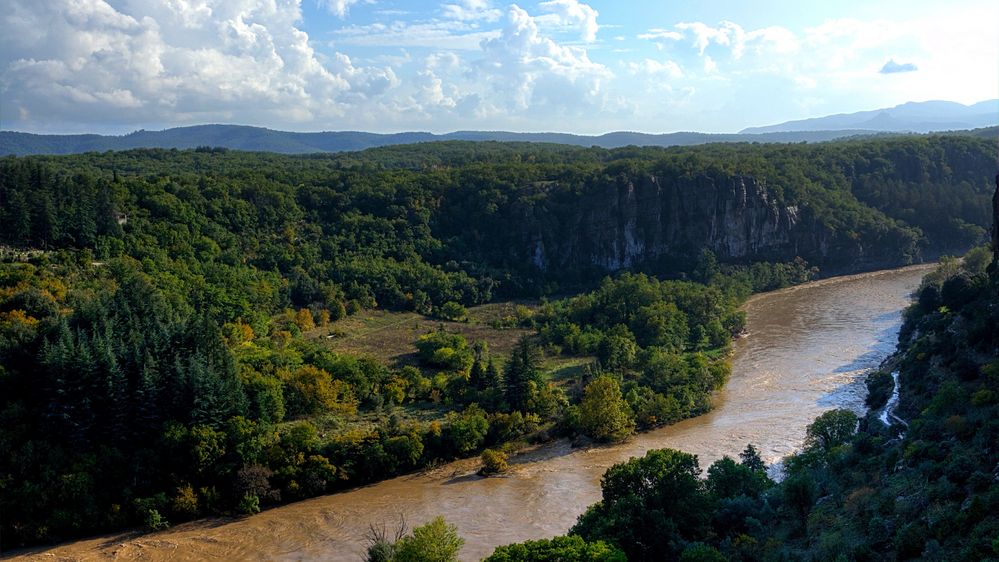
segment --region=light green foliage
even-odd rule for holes
[[[623,392],[633,416],[633,424],[647,429],[706,411],[710,407],[709,394],[721,386],[727,377],[729,366],[720,352],[727,346],[733,334],[741,330],[744,318],[736,308],[741,298],[737,293],[727,294],[717,287],[677,281],[661,281],[645,275],[625,273],[613,279],[606,277],[596,291],[543,306],[536,319],[543,340],[557,345],[571,354],[595,354],[601,368],[614,374],[624,381]],[[619,424],[618,435],[625,430]],[[585,417],[585,408],[578,411]]]
[[[603,375],[598,377],[586,386],[583,399],[579,406],[581,430],[589,436],[600,441],[620,441],[629,436],[635,430],[635,425],[630,408],[622,396],[619,384],[612,376]]]
[[[414,528],[412,534],[401,539],[395,545],[396,551],[392,562],[452,562],[456,560],[464,541],[458,534],[455,526],[447,523],[443,517],[438,516],[425,525]]]
[[[260,502],[259,497],[253,494],[246,494],[241,499],[237,507],[237,512],[243,515],[252,515],[260,512]]]
[[[417,339],[416,346],[420,360],[427,365],[447,369],[454,371],[466,372],[471,368],[474,358],[474,354],[467,341],[462,335],[448,332],[442,328],[438,330],[424,335]]]
[[[557,537],[497,547],[493,554],[486,558],[483,562],[627,562],[624,553],[602,541],[586,542],[581,537],[574,535]]]
[[[457,341],[432,346],[423,363],[431,372],[393,371],[375,359],[339,354],[301,335],[328,310],[332,320],[368,308],[427,311],[490,302],[497,287],[516,299],[597,285],[592,293],[543,305],[535,315],[517,307],[506,325],[536,326],[543,347],[598,359],[621,383],[621,392],[643,428],[706,411],[710,393],[726,379],[725,346],[746,322],[737,305],[751,292],[801,282],[815,273],[808,263],[849,270],[860,256],[888,265],[976,243],[988,225],[995,141],[974,136],[932,136],[803,145],[740,145],[612,150],[519,144],[438,143],[336,155],[288,156],[230,151],[139,150],[68,156],[0,159],[0,479],[0,549],[134,525],[161,526],[165,514],[191,513],[190,494],[174,505],[178,484],[196,490],[200,513],[234,512],[249,489],[263,505],[355,485],[492,445],[492,440],[574,416],[561,391],[577,400],[580,381],[547,381],[529,342],[508,362],[484,356],[475,384],[465,381],[475,357]],[[925,423],[913,423],[906,441],[871,465],[943,467],[895,485],[898,490],[928,489],[918,512],[888,494],[871,501],[888,521],[869,528],[902,530],[901,521],[932,513],[898,540],[909,549],[938,542],[950,559],[984,559],[994,501],[983,486],[998,460],[989,456],[997,388],[979,367],[996,349],[993,287],[980,272],[987,256],[979,251],[946,266],[907,315],[904,385],[920,399],[902,403],[911,416],[927,408]],[[724,191],[741,178],[756,180],[776,206],[798,208],[802,258],[783,263],[733,264],[700,248],[637,266],[667,277],[706,280],[710,286],[629,274],[601,282],[594,275],[585,231],[564,250],[549,248],[554,268],[533,269],[523,233],[537,230],[544,241],[566,239],[555,225],[571,225],[620,185],[640,186],[654,176],[665,189],[691,184]],[[749,505],[733,498],[722,507],[717,535],[748,551],[785,504]],[[424,402],[454,410],[462,430],[452,433],[441,422],[344,430],[341,419]],[[902,477],[851,464],[864,448],[856,445],[814,465],[870,483]],[[286,415],[322,418],[322,441],[280,424]],[[488,434],[488,419],[495,411],[521,412],[533,422]],[[478,400],[490,413],[462,418],[462,406]],[[819,498],[840,489],[812,477]],[[873,531],[851,527],[837,534],[844,541]],[[789,254],[761,252],[746,259],[785,260]],[[864,518],[863,492],[850,502]],[[896,539],[878,536],[869,542],[880,547]],[[154,505],[136,504],[137,498],[163,498]],[[803,462],[790,469],[821,470]]]
[[[448,301],[441,306],[438,311],[439,316],[444,319],[454,321],[463,321],[467,319],[467,309],[459,303],[452,301]]]

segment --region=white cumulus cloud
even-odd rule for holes
[[[342,18],[347,15],[351,6],[360,2],[362,0],[318,0],[318,4],[324,7],[332,13]],[[178,0],[179,2],[183,2],[185,0]]]
[[[479,65],[479,74],[490,82],[494,91],[503,93],[494,102],[516,110],[546,111],[559,114],[574,113],[600,106],[603,82],[612,76],[605,66],[591,61],[585,49],[569,45],[563,45],[540,33],[537,20],[517,5],[511,5],[507,11],[501,36],[482,42],[484,58]]]
[[[576,0],[550,0],[539,4],[540,9],[554,17],[557,24],[579,30],[582,39],[587,42],[594,42],[599,28],[597,21],[599,13],[589,5],[581,3]]]
[[[348,103],[370,102],[399,84],[391,68],[357,67],[344,54],[326,58],[314,51],[307,34],[297,27],[301,15],[298,0],[175,0],[171,2],[124,0],[113,5],[103,0],[12,0],[2,22],[7,33],[0,41],[0,76],[4,105],[37,122],[149,123],[156,122],[234,121],[252,123],[303,122],[319,118],[334,119],[345,114]]]

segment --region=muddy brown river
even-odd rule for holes
[[[599,499],[599,479],[608,467],[654,448],[671,447],[698,454],[702,468],[724,455],[736,456],[749,442],[757,446],[771,463],[801,447],[807,425],[821,412],[842,406],[861,412],[866,393],[862,377],[894,349],[902,310],[929,266],[916,267],[831,279],[754,297],[747,303],[748,335],[735,343],[732,378],[717,397],[715,409],[708,414],[638,436],[619,446],[574,451],[566,442],[556,442],[517,458],[515,468],[507,477],[477,478],[477,460],[460,461],[426,473],[400,477],[351,491],[299,502],[244,519],[205,520],[181,525],[164,532],[139,536],[116,535],[66,544],[21,556],[39,560],[234,560],[361,560],[369,524],[386,524],[391,528],[403,516],[410,528],[441,514],[457,526],[465,541],[461,560],[480,560],[498,545],[564,533],[588,505]]]

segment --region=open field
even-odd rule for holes
[[[534,333],[532,329],[519,327],[503,328],[494,327],[494,323],[515,315],[515,307],[521,306],[533,311],[536,307],[534,303],[501,302],[488,304],[470,308],[466,322],[445,321],[413,312],[390,312],[382,310],[366,310],[333,323],[328,327],[314,332],[318,336],[325,337],[334,351],[372,356],[392,366],[415,365],[416,361],[414,342],[417,338],[442,326],[449,331],[460,333],[470,342],[485,341],[493,355],[504,360],[522,336]]]

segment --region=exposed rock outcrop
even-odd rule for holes
[[[761,260],[782,261],[801,256],[818,264],[830,255],[851,260],[853,265],[864,260],[877,260],[879,256],[869,256],[860,242],[840,240],[810,217],[810,212],[780,202],[763,181],[749,176],[733,176],[719,181],[707,176],[667,181],[650,175],[637,180],[622,180],[589,193],[539,198],[537,205],[522,209],[524,220],[519,224],[526,259],[541,270],[567,270],[595,267],[610,271],[686,256],[695,256],[705,247],[724,260]]]
[[[992,229],[992,242],[993,260],[989,267],[989,272],[994,276],[999,275],[999,172],[995,177],[996,188],[992,200],[992,212],[993,216]]]

